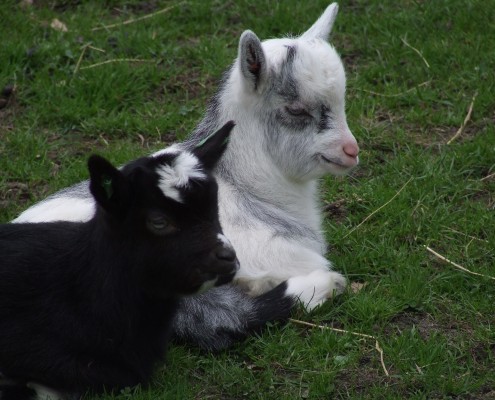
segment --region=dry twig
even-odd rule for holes
[[[362,225],[375,214],[386,206],[394,200],[401,192],[411,181],[413,178],[412,176],[399,190],[391,199],[374,211],[370,214],[360,223],[348,232],[343,238],[345,238],[355,231],[357,229]]]
[[[82,50],[75,67],[73,74],[74,77],[80,68],[80,65],[81,63],[85,53],[88,47],[91,47],[89,43],[86,43],[82,48]]]
[[[87,45],[87,47],[93,50],[94,50],[105,53],[107,52],[103,49],[89,45]]]
[[[165,8],[160,10],[153,13],[147,14],[141,17],[137,18],[132,18],[128,20],[122,22],[109,25],[106,25],[99,27],[92,28],[92,31],[96,31],[104,29],[108,29],[123,25],[127,25],[133,23],[144,20],[169,11],[174,8],[179,6],[185,3],[185,1],[179,3]]]
[[[473,96],[471,103],[469,107],[468,112],[461,126],[457,131],[455,135],[447,142],[447,145],[451,144],[451,143],[461,135],[464,130],[466,125],[469,121],[471,119],[471,115],[473,110],[475,100],[477,96],[477,91]]]
[[[293,319],[288,319],[293,323],[302,325],[314,328],[318,328],[326,330],[334,331],[334,332],[350,334],[356,336],[364,338],[369,339],[375,340],[375,348],[380,355],[380,360],[382,368],[386,376],[390,376],[384,362],[384,355],[383,350],[380,345],[378,341],[374,336],[357,332],[349,331],[341,329],[331,327],[324,325],[318,325],[311,323],[299,320]]]
[[[494,280],[495,280],[495,277],[490,276],[474,272],[448,259],[429,247],[425,245],[426,250],[430,252],[430,253],[434,255],[441,260],[455,267],[456,268],[473,275],[480,276]]]
[[[414,87],[402,92],[394,94],[384,94],[364,89],[356,89],[356,90],[372,94],[373,95],[384,97],[399,97],[404,95],[421,87],[427,85],[431,83],[431,79],[430,81],[426,81]]]
[[[493,174],[490,174],[481,179],[480,180],[480,181],[484,181],[489,179],[495,177],[495,173],[491,173]]]
[[[427,67],[430,68],[430,66],[429,64],[420,51],[412,46],[403,38],[401,38],[401,40],[406,46],[410,48],[414,51],[420,56]]]
[[[99,137],[103,143],[107,146],[109,146],[109,145],[108,141],[104,138],[102,134],[100,134]]]
[[[446,227],[449,231],[465,236],[474,240],[476,240],[482,242],[488,243],[488,241],[487,240],[478,238],[459,231],[449,227]]]
[[[111,63],[123,62],[144,63],[153,63],[157,61],[155,60],[139,59],[127,58],[124,58],[120,59],[112,59],[101,62],[87,66],[81,67],[80,66],[79,70],[82,70],[94,68],[100,66]]]

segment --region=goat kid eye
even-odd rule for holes
[[[168,224],[164,221],[152,221],[153,228],[156,229],[161,230],[165,228]]]
[[[176,231],[177,229],[171,222],[164,218],[151,218],[147,220],[147,226],[153,233],[161,235],[168,234]]]
[[[285,109],[287,113],[293,116],[298,117],[311,117],[311,115],[305,108],[301,107],[292,107],[286,106]]]

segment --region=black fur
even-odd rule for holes
[[[1,383],[0,386],[0,400],[36,400],[37,396],[36,391],[23,385],[15,384],[5,384]]]
[[[255,298],[249,297],[237,286],[227,285],[211,290],[206,293],[183,299],[180,309],[175,318],[174,327],[175,338],[179,342],[192,342],[204,350],[212,352],[217,352],[231,346],[250,335],[254,333],[259,333],[266,325],[268,321],[286,321],[296,301],[293,297],[284,295],[288,284],[284,282],[268,292]]]
[[[1,385],[0,398],[30,399],[32,392],[22,385],[26,382],[35,382],[68,393],[91,391],[97,393],[147,383],[155,364],[163,358],[172,329],[171,325],[182,295],[195,293],[207,281],[218,279],[223,283],[231,280],[238,264],[233,251],[218,239],[221,229],[218,218],[217,187],[211,171],[223,152],[233,124],[229,123],[193,152],[205,166],[204,179],[190,180],[187,186],[180,187],[181,203],[167,197],[159,187],[158,167],[172,164],[178,154],[168,154],[136,160],[119,171],[103,158],[93,155],[88,162],[91,191],[98,205],[96,215],[86,223],[64,222],[0,225],[0,372],[20,385]]]

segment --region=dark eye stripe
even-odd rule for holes
[[[330,107],[329,109],[326,105],[321,105],[320,112],[320,119],[318,125],[319,132],[324,130],[332,128],[331,121],[332,123]]]

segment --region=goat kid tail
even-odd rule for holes
[[[207,351],[215,352],[225,349],[242,340],[251,334],[262,331],[268,322],[279,321],[287,321],[298,300],[293,296],[287,294],[287,283],[283,282],[271,290],[257,297],[249,297],[239,286],[227,285],[212,289],[202,294],[184,298],[173,324],[175,339],[181,342],[192,343]]]

